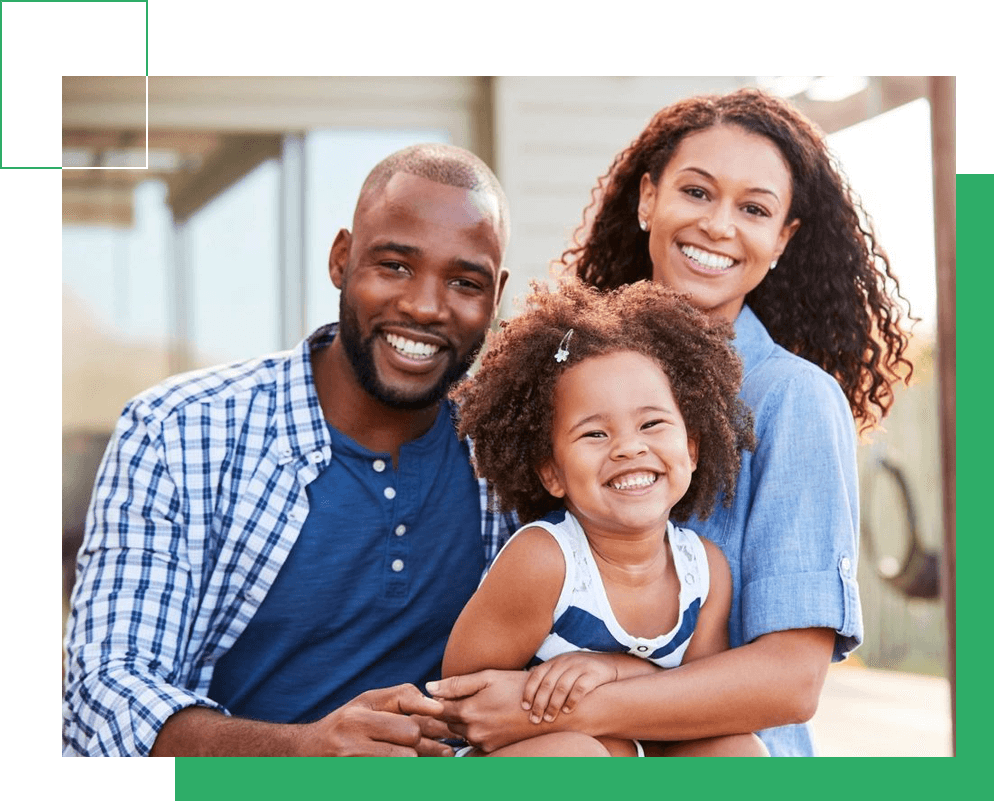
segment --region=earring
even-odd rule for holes
[[[769,267],[769,271],[770,269],[771,271],[775,269],[777,265],[777,259],[774,259],[771,263]]]
[[[639,222],[639,226],[643,232],[647,232],[648,230],[648,222],[644,219],[640,219]]]

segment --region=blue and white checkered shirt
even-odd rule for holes
[[[310,349],[328,345],[337,331],[334,325],[320,329],[290,352],[174,377],[136,397],[125,407],[98,472],[79,558],[66,639],[67,657],[63,738],[63,755],[148,755],[163,722],[184,707],[196,705],[227,711],[206,697],[215,663],[232,645],[263,601],[309,514],[306,487],[331,459],[331,446],[312,376]],[[482,534],[487,565],[516,526],[513,516],[498,514],[485,481],[480,484]]]

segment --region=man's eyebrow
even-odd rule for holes
[[[491,282],[494,280],[494,271],[488,266],[474,262],[462,259],[456,259],[455,264],[459,266],[461,270],[473,273],[485,278]]]
[[[680,169],[680,172],[690,171],[701,175],[711,181],[716,183],[716,179],[709,173],[707,171],[697,167],[691,166]],[[754,192],[758,192],[771,195],[779,201],[780,199],[776,192],[771,189],[762,187],[752,187],[747,191]]]
[[[412,245],[407,245],[391,241],[375,245],[370,248],[371,252],[376,253],[390,252],[399,253],[405,255],[422,255],[423,251],[419,247]]]

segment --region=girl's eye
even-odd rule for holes
[[[642,425],[642,429],[648,429],[657,426],[665,422],[661,420],[651,420]]]
[[[744,211],[748,214],[758,216],[769,217],[770,215],[764,208],[755,204],[749,204],[744,207]]]
[[[597,430],[589,431],[582,434],[580,438],[602,438],[606,436],[605,432]]]
[[[707,193],[702,188],[698,187],[689,187],[683,190],[685,193],[697,199],[704,199],[707,197]]]

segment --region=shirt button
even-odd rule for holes
[[[395,532],[396,536],[401,537],[406,533],[406,526],[403,524],[401,524],[396,527]]]
[[[691,585],[695,583],[695,578],[693,574],[689,573],[685,575],[685,582],[689,585]]]
[[[387,499],[393,499],[396,495],[396,490],[392,487],[386,487],[383,492]]]
[[[309,458],[312,463],[319,463],[324,459],[323,455],[320,451],[316,451],[310,454]]]
[[[644,652],[648,650],[648,647],[644,645],[637,646],[637,650],[641,652]]]
[[[395,572],[401,572],[404,567],[404,562],[400,559],[395,559],[391,565],[391,569]]]
[[[843,556],[841,560],[840,565],[843,575],[847,576],[850,574],[851,566],[851,561],[847,556]]]
[[[380,459],[376,459],[372,465],[373,469],[377,472],[384,472],[386,465],[384,461]]]

